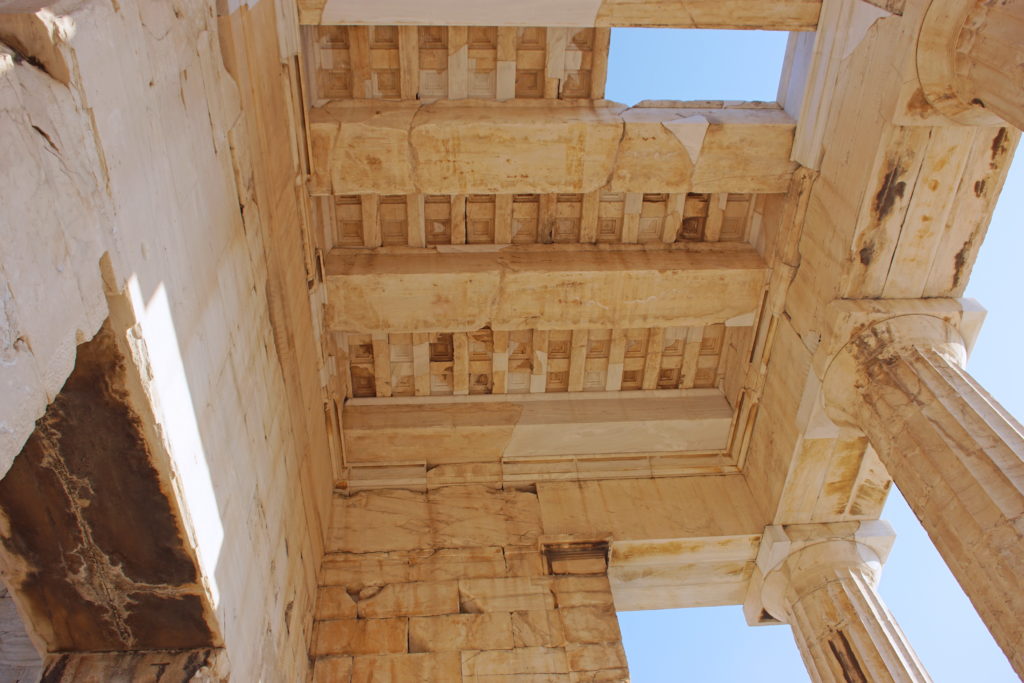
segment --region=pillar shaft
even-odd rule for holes
[[[832,579],[789,605],[788,616],[799,649],[812,679],[824,683],[863,683],[879,681],[926,681],[930,680],[898,625],[876,591],[874,573],[865,568],[836,568]]]
[[[826,400],[865,432],[886,468],[1019,675],[1024,675],[1024,594],[1019,587],[1024,566],[1024,429],[959,366],[963,356],[956,332],[938,318],[907,316],[876,325],[850,343],[830,369],[826,382]]]

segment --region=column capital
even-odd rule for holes
[[[756,559],[757,570],[744,609],[750,624],[765,623],[764,613],[781,622],[789,622],[787,606],[838,577],[837,570],[858,569],[872,577],[873,583],[877,583],[882,565],[887,558],[895,537],[892,527],[884,520],[860,522],[817,523],[767,526],[763,534]]]
[[[831,358],[824,375],[822,386],[822,397],[826,413],[838,425],[859,426],[859,420],[854,417],[862,403],[861,390],[873,382],[878,364],[889,365],[913,348],[925,348],[936,352],[952,365],[962,368],[966,365],[967,345],[960,331],[948,320],[938,316],[918,313],[899,315],[856,328],[850,340]]]
[[[847,299],[835,300],[827,306],[824,316],[824,328],[820,332],[820,341],[812,359],[815,375],[824,380],[835,359],[854,341],[880,324],[903,318],[910,319],[894,323],[899,339],[906,340],[926,334],[923,329],[915,334],[911,329],[918,323],[927,328],[928,322],[919,320],[923,317],[931,317],[945,324],[957,333],[967,354],[972,350],[985,318],[986,312],[979,302],[970,298],[947,299],[943,298],[928,299]]]
[[[1022,121],[1018,102],[1014,101],[1008,107],[1003,97],[992,92],[992,78],[1005,79],[1003,87],[1013,91],[1014,69],[1021,68],[1012,62],[1012,55],[1006,55],[1005,63],[993,63],[993,54],[1010,51],[1003,35],[1006,15],[1019,17],[1024,11],[1018,0],[1000,3],[1002,7],[994,14],[988,4],[972,0],[932,0],[924,19],[918,41],[916,54],[917,68],[923,92],[928,102],[947,118],[964,125],[984,126],[1021,125]],[[990,39],[993,45],[983,45]]]
[[[969,21],[977,3],[972,0],[933,0],[929,6],[919,36],[916,55],[918,72],[924,94],[929,103],[947,118],[965,125],[1003,125],[1003,120],[977,103],[966,101],[958,90],[957,83],[956,59],[962,30]]]
[[[856,389],[867,381],[865,364],[871,360],[883,360],[902,349],[921,344],[937,351],[962,368],[984,321],[985,309],[974,299],[950,299],[836,300],[828,306],[825,316],[825,329],[812,361],[815,372],[822,382],[820,399],[829,418],[838,425],[855,425],[856,421],[851,418],[849,402],[856,399]]]

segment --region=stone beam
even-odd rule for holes
[[[326,259],[327,325],[334,330],[365,333],[386,332],[476,331],[488,326],[495,330],[540,329],[599,329],[639,327],[696,326],[733,321],[742,323],[761,303],[765,271],[762,259],[751,247],[741,244],[720,244],[712,248],[649,251],[641,250],[573,249],[512,247],[486,252],[354,253],[334,249]]]
[[[484,396],[393,399],[356,399],[346,402],[343,414],[346,459],[349,464],[390,464],[425,460],[428,467],[445,463],[488,462],[534,457],[562,457],[723,451],[726,447],[733,412],[722,394],[713,388],[645,393],[643,397],[618,393]]]
[[[821,1],[816,0],[685,0],[561,0],[557,3],[529,0],[516,3],[473,0],[447,0],[443,2],[425,3],[415,0],[380,0],[371,4],[360,0],[298,0],[300,21],[305,24],[412,24],[435,25],[533,26],[537,23],[535,17],[543,17],[544,25],[581,27],[588,26],[645,26],[656,27],[809,31],[816,27]]]
[[[348,101],[333,101],[310,112],[312,159],[311,190],[313,194],[416,194],[576,193],[593,191],[662,193],[681,192],[785,192],[796,163],[789,160],[796,123],[774,103],[656,102],[632,108],[606,101],[582,104],[574,101],[442,102],[432,103]]]
[[[612,566],[616,565],[615,547],[623,541],[662,541],[666,539],[697,539],[759,535],[764,529],[758,526],[763,517],[743,476],[737,475],[681,477],[658,479],[609,479],[598,481],[538,482],[537,487],[544,534],[549,537],[612,538]]]
[[[761,537],[758,533],[744,535],[629,541],[614,541],[611,546],[608,573],[617,611],[700,607],[740,604],[744,601]]]
[[[792,158],[819,172],[811,188],[799,246],[800,266],[787,296],[786,308],[797,331],[811,347],[816,317],[834,299],[919,298],[962,296],[1020,133],[997,126],[956,126],[927,102],[928,85],[918,77],[917,44],[928,37],[921,32],[924,6],[913,6],[902,15],[890,14],[866,2],[838,2],[822,15],[819,37],[834,33],[831,52],[813,51],[797,69],[809,72]],[[866,97],[862,83],[872,83],[871,96]],[[940,8],[953,3],[931,3]]]
[[[186,531],[171,484],[140,400],[116,336],[107,324],[94,339],[78,346],[75,369],[0,483],[0,568],[33,640],[47,652],[90,651],[170,650],[213,647],[222,643],[214,607]],[[80,680],[48,675],[43,680]]]
[[[211,648],[187,650],[112,652],[58,653],[48,657],[42,680],[52,683],[90,683],[96,681],[149,681],[168,680],[210,683],[226,683],[230,680],[228,659],[224,650]]]

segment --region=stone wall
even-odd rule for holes
[[[297,49],[289,39],[291,4],[264,0],[217,18],[217,2],[56,2],[48,14],[4,17],[0,54],[0,244],[0,473],[5,473],[74,366],[77,345],[91,338],[109,316],[131,350],[131,362],[154,420],[148,426],[174,483],[171,504],[181,512],[189,547],[193,547],[234,680],[304,680],[316,578],[333,479],[324,426],[319,353],[310,304],[311,286],[303,251],[297,131],[286,86]]]
[[[320,683],[383,681],[505,682],[535,680],[567,682],[629,680],[601,545],[586,553],[587,545],[571,545],[579,552],[560,552],[542,537],[541,508],[536,492],[467,485],[442,487],[425,492],[373,490],[335,498],[335,518],[322,570],[312,654],[316,657],[314,680]]]

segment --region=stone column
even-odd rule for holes
[[[1024,4],[1024,0],[1001,0],[997,2],[977,2],[973,0],[933,0],[925,19],[918,45],[918,70],[927,99],[944,114],[962,123],[989,125],[1005,122],[1024,130]]]
[[[757,559],[761,579],[760,596],[762,608],[777,620],[789,623],[812,681],[825,683],[910,682],[931,680],[876,590],[880,569],[895,536],[886,522],[844,523],[771,526],[766,528]]]
[[[874,324],[854,337],[838,354],[825,375],[825,402],[833,419],[855,425],[863,431],[954,574],[1019,675],[1024,675],[1024,510],[1024,429],[962,369],[965,353],[961,335],[942,319],[924,315],[905,315]]]

